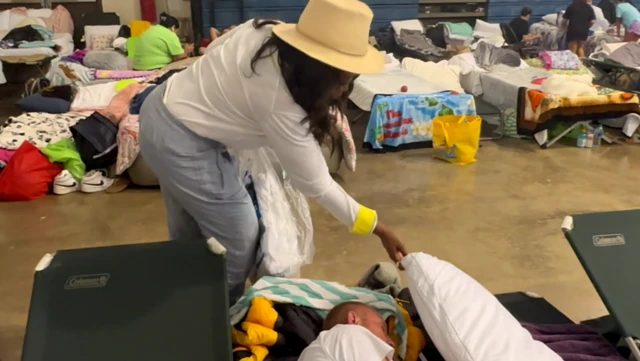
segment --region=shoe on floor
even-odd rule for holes
[[[53,187],[53,193],[59,195],[63,195],[71,193],[80,190],[80,182],[73,177],[67,170],[64,170],[55,177]]]
[[[81,191],[87,193],[91,193],[103,191],[110,187],[113,184],[114,180],[107,177],[107,172],[104,170],[93,170],[86,174],[82,180],[81,185]]]

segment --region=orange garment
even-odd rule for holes
[[[147,21],[141,20],[132,20],[129,25],[131,30],[131,37],[139,37],[151,27],[151,23]]]
[[[542,102],[545,98],[547,95],[544,93],[534,90],[528,90],[527,93],[529,97],[531,104],[532,110],[535,112],[542,103]]]
[[[399,308],[407,325],[407,343],[404,361],[418,361],[420,354],[426,345],[426,340],[421,330],[413,325],[410,315],[407,310],[403,307],[402,303],[398,302]],[[388,334],[392,339],[396,345],[399,345],[400,341],[395,331],[395,318],[390,316],[387,320],[388,330]],[[398,357],[398,349],[396,349],[395,356]]]

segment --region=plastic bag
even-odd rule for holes
[[[476,156],[479,148],[479,144],[482,119],[477,116],[464,116],[453,115],[449,116],[443,116],[433,119],[433,138],[434,156],[438,158],[454,164],[463,165],[470,164],[476,162]]]
[[[41,149],[41,152],[48,157],[49,161],[53,163],[62,163],[65,169],[69,171],[72,176],[77,179],[82,179],[86,172],[85,164],[83,163],[80,155],[76,148],[75,143],[70,139],[63,139],[46,147]]]
[[[35,146],[30,143],[25,141],[18,149],[0,175],[0,201],[28,201],[40,198],[47,194],[50,186],[53,182],[55,177],[62,171],[61,167],[50,162],[47,157],[40,152]]]
[[[244,151],[237,154],[240,170],[239,174],[244,178],[243,182],[247,183],[247,178],[252,180],[258,205],[257,211],[264,228],[258,256],[257,273],[257,278],[267,275],[280,277],[295,278],[299,277],[301,266],[312,262],[315,250],[313,243],[313,228],[308,204],[305,197],[297,190],[292,187],[275,154],[269,147]]]

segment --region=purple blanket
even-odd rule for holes
[[[534,339],[543,343],[559,355],[565,361],[627,361],[619,355],[614,347],[604,338],[591,328],[585,325],[565,324],[567,325],[544,325],[522,324],[522,326],[530,332]]]

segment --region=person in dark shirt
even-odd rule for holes
[[[568,44],[569,50],[576,54],[581,58],[585,58],[584,46],[589,34],[589,29],[595,22],[595,13],[586,0],[575,0],[566,10],[563,15],[564,21],[563,25],[566,29],[566,37]]]
[[[525,42],[533,40],[539,37],[539,35],[529,35],[529,21],[531,17],[532,11],[531,7],[524,7],[521,11],[520,16],[512,20],[509,24],[510,27],[514,32],[518,41],[521,42]]]

